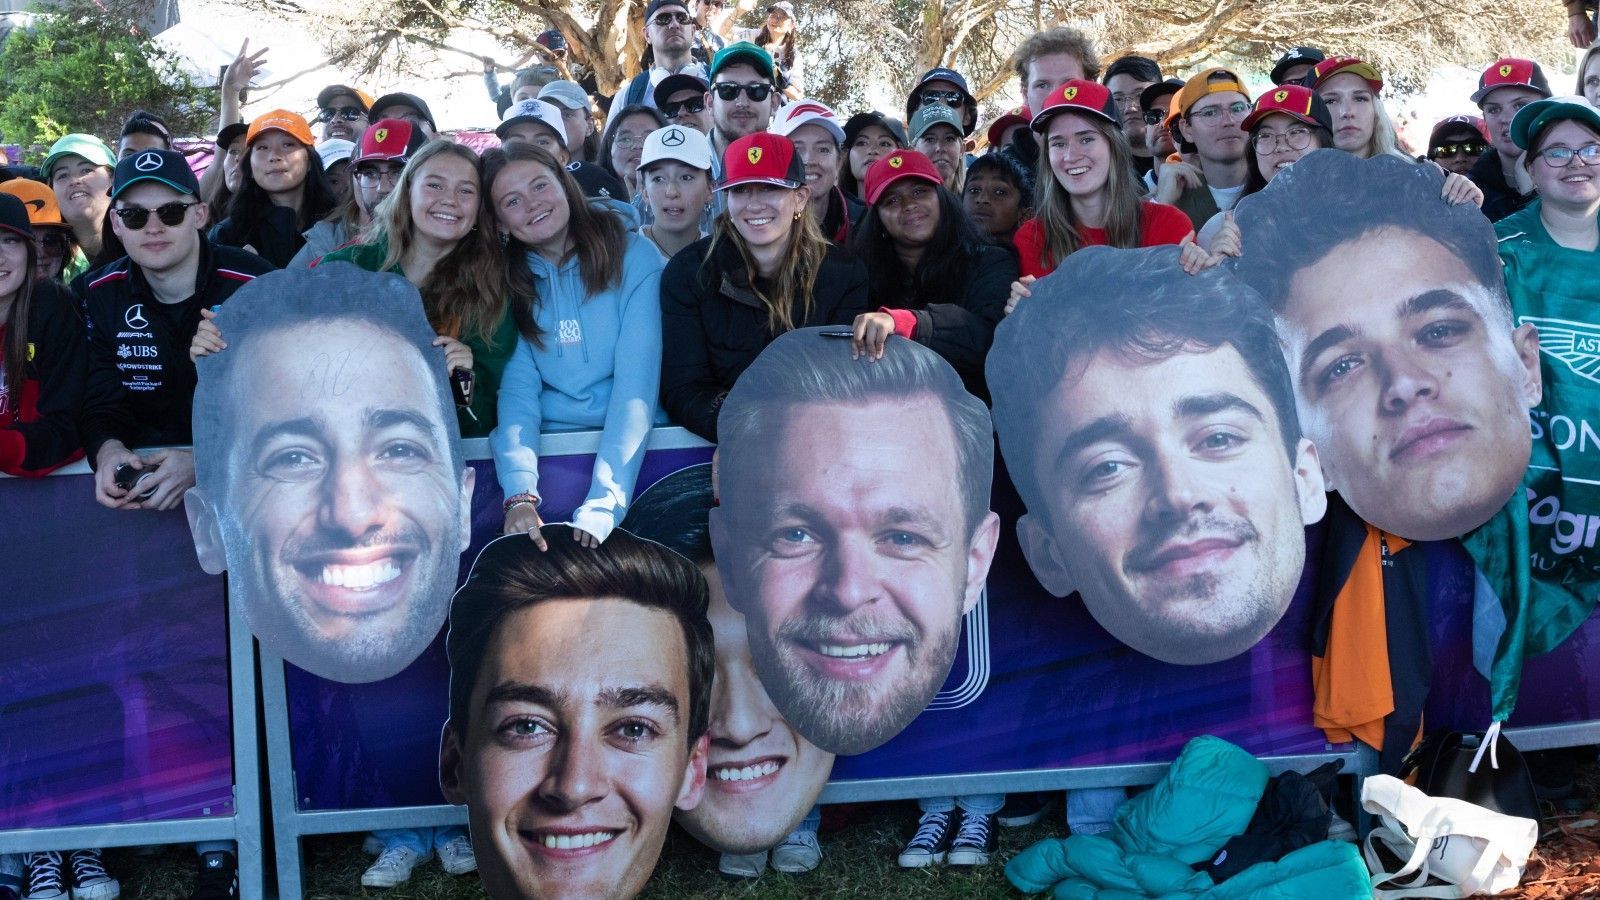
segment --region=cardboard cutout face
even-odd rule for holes
[[[671,551],[618,529],[596,550],[579,546],[568,525],[544,526],[549,549],[541,552],[524,534],[501,537],[485,547],[453,602],[447,648],[451,666],[451,715],[441,738],[440,783],[449,802],[466,805],[481,879],[490,898],[630,898],[642,891],[659,856],[674,809],[689,810],[699,803],[706,772],[705,722],[712,676],[712,634],[706,618],[707,587],[696,566]]]
[[[1275,310],[1305,432],[1318,448],[1329,489],[1338,491],[1358,515],[1379,528],[1412,540],[1447,540],[1483,524],[1510,499],[1528,465],[1531,442],[1528,411],[1541,398],[1536,331],[1531,325],[1513,328],[1492,227],[1473,205],[1449,206],[1439,197],[1443,175],[1437,169],[1386,156],[1365,160],[1332,150],[1309,154],[1239,206],[1236,216],[1244,247],[1235,269]],[[1305,224],[1292,230],[1280,227],[1286,220]]]
[[[752,663],[776,708],[808,740],[830,753],[859,754],[885,743],[921,712],[949,674],[957,648],[961,619],[980,599],[998,539],[998,518],[988,509],[993,450],[987,409],[964,390],[954,370],[927,347],[893,339],[881,361],[851,360],[849,343],[815,327],[782,334],[741,377],[719,414],[721,505],[710,513],[717,566],[731,606],[745,616]]]
[[[675,550],[696,563],[710,586],[709,616],[715,640],[716,663],[708,730],[709,743],[705,792],[697,808],[677,813],[677,821],[698,840],[722,853],[749,854],[765,851],[782,841],[810,811],[831,773],[834,755],[816,747],[783,718],[761,684],[752,663],[745,619],[729,602],[713,562],[707,521],[714,504],[710,464],[681,469],[651,486],[631,503],[623,528]]]
[[[440,631],[466,542],[473,471],[463,468],[455,415],[442,360],[415,289],[402,279],[336,264],[311,270],[273,272],[240,289],[216,317],[229,347],[199,361],[194,420],[197,485],[185,500],[201,563],[208,572],[230,571],[229,593],[264,646],[311,673],[340,682],[367,682],[392,676],[414,660]]]
[[[1121,250],[1095,247],[1072,254],[998,329],[987,369],[1002,452],[1028,511],[1018,523],[1019,540],[1030,567],[1046,589],[1060,597],[1077,591],[1091,614],[1112,635],[1142,653],[1175,664],[1203,664],[1229,658],[1249,649],[1277,623],[1293,598],[1305,560],[1304,526],[1322,518],[1325,502],[1316,448],[1299,434],[1288,378],[1268,313],[1259,298],[1225,272],[1214,270],[1192,277],[1180,270],[1175,249]]]

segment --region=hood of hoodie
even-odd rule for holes
[[[629,233],[638,234],[642,225],[642,221],[638,211],[633,205],[625,201],[607,197],[596,197],[588,199],[589,204],[593,209],[610,212],[620,217]]]

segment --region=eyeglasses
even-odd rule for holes
[[[1470,142],[1468,143],[1440,145],[1432,147],[1430,151],[1430,158],[1437,157],[1446,157],[1462,155],[1471,156],[1481,156],[1487,149],[1487,144],[1482,142]]]
[[[39,236],[38,241],[42,250],[54,254],[64,254],[72,246],[72,239],[66,235],[58,232],[48,231]]]
[[[1311,129],[1304,127],[1291,127],[1281,134],[1262,132],[1250,136],[1250,142],[1259,154],[1272,154],[1280,149],[1303,150],[1309,146],[1312,133]]]
[[[1240,117],[1246,115],[1250,109],[1249,104],[1242,101],[1235,101],[1226,105],[1218,105],[1188,113],[1187,118],[1192,121],[1200,121],[1209,125],[1217,123],[1224,114]]]
[[[920,93],[920,104],[925,107],[938,103],[953,107],[963,106],[966,97],[959,91],[944,91],[930,90]]]
[[[399,182],[403,169],[399,167],[391,168],[365,167],[354,172],[354,178],[360,183],[369,187],[384,182],[394,185]]]
[[[1112,93],[1112,98],[1115,104],[1120,107],[1124,107],[1133,104],[1137,104],[1141,96],[1141,92],[1123,93]]]
[[[1600,164],[1600,144],[1590,143],[1575,149],[1562,146],[1551,147],[1538,151],[1537,155],[1553,168],[1563,168],[1569,166],[1575,157],[1581,158],[1585,166]]]
[[[625,149],[631,149],[644,143],[646,139],[646,135],[637,135],[630,133],[617,134],[613,141],[613,146]]]
[[[1152,109],[1142,113],[1142,118],[1145,124],[1152,126],[1162,124],[1165,120],[1167,116],[1167,111],[1159,109]]]
[[[357,107],[327,107],[320,109],[315,121],[324,124],[330,122],[336,118],[341,119],[347,122],[352,122],[366,115],[364,111]]]
[[[661,28],[666,28],[673,24],[684,25],[689,25],[695,20],[685,13],[663,12],[652,19],[651,21],[654,26]]]
[[[728,82],[720,82],[713,85],[712,89],[717,97],[725,102],[734,102],[742,91],[753,102],[759,103],[765,101],[774,90],[771,84],[758,82],[743,84]]]
[[[147,225],[151,212],[155,213],[162,224],[171,227],[180,225],[184,220],[189,209],[200,204],[174,201],[152,209],[136,206],[126,206],[113,209],[112,212],[118,216],[126,227],[136,230],[142,229]]]
[[[705,111],[705,105],[703,97],[694,97],[684,100],[667,103],[660,108],[663,115],[670,120],[675,119],[684,113],[697,114]]]

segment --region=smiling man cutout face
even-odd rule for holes
[[[832,753],[863,753],[891,739],[925,708],[949,674],[957,650],[962,616],[978,605],[998,539],[998,518],[988,509],[993,447],[988,413],[946,362],[922,345],[894,338],[880,361],[852,360],[847,342],[816,328],[792,331],[776,339],[741,377],[722,408],[719,420],[722,505],[710,513],[715,557],[730,604],[745,616],[753,664],[778,710],[811,742]]]
[[[473,472],[463,467],[451,394],[415,289],[397,276],[371,274],[337,263],[318,269],[274,272],[240,289],[218,315],[227,349],[199,360],[194,414],[197,486],[185,500],[202,565],[209,572],[231,571],[230,594],[263,644],[301,668],[334,681],[367,682],[392,676],[414,660],[441,629],[467,538]]]

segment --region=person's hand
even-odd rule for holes
[[[527,533],[541,552],[547,550],[548,545],[541,532],[543,522],[537,511],[536,504],[529,502],[515,504],[506,514],[503,534]]]
[[[1197,167],[1187,162],[1170,162],[1162,164],[1153,201],[1171,205],[1177,201],[1186,190],[1204,185],[1204,179]]]
[[[1569,39],[1576,49],[1585,49],[1596,40],[1596,31],[1594,23],[1584,14],[1569,15]]]
[[[139,509],[139,502],[130,496],[130,492],[115,484],[115,472],[121,465],[128,464],[139,470],[146,468],[145,462],[119,441],[111,440],[102,444],[97,454],[95,468],[95,500],[102,505],[114,509]]]
[[[860,359],[864,352],[870,362],[876,362],[883,357],[888,337],[894,334],[895,328],[893,317],[887,313],[879,311],[860,314],[855,318],[852,328],[853,334],[851,342],[852,359]]]
[[[484,73],[493,73],[497,72],[497,65],[492,56],[485,55],[480,57],[483,67]]]
[[[253,54],[248,52],[248,38],[242,44],[237,57],[229,64],[224,81],[224,88],[232,91],[236,94],[247,89],[254,78],[266,63],[265,56],[269,48],[262,47]]]
[[[1469,202],[1476,206],[1481,208],[1484,198],[1482,190],[1473,182],[1465,176],[1458,173],[1447,173],[1445,179],[1441,194],[1442,198],[1451,205],[1461,205]]]
[[[1180,249],[1179,264],[1188,275],[1196,275],[1220,263],[1223,258],[1220,254],[1211,253],[1199,245],[1192,231],[1179,245]]]
[[[157,451],[145,458],[146,465],[155,467],[154,472],[139,488],[141,493],[148,493],[145,499],[138,501],[141,508],[163,511],[174,509],[182,502],[183,494],[195,484],[195,470],[192,450],[175,448]]]
[[[189,354],[192,362],[202,356],[207,356],[225,349],[227,345],[220,333],[220,329],[214,324],[215,312],[208,308],[201,308],[201,320],[196,333],[192,339]]]
[[[473,354],[470,348],[459,340],[442,335],[433,340],[433,346],[445,348],[446,357],[446,371],[447,375],[455,369],[460,368],[471,372],[473,365]]]
[[[1223,223],[1213,237],[1208,248],[1212,254],[1219,256],[1229,256],[1237,258],[1242,256],[1242,233],[1237,226],[1232,209],[1224,213]]]
[[[1003,312],[1007,315],[1012,313],[1021,299],[1031,297],[1030,286],[1037,280],[1035,276],[1024,275],[1012,283],[1009,296]]]
[[[574,537],[581,546],[587,549],[598,549],[602,542],[598,537],[584,530],[574,526],[572,530]]]

